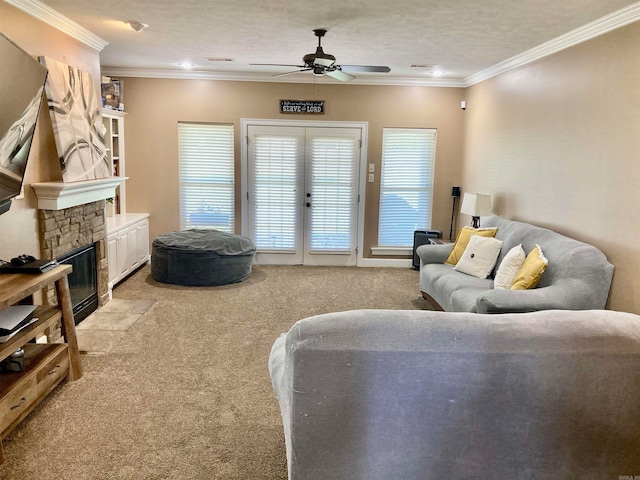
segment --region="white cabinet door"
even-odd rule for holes
[[[130,269],[129,254],[128,235],[128,232],[129,231],[125,230],[118,233],[117,244],[118,273],[118,277],[122,278],[129,273]]]
[[[139,264],[139,259],[137,254],[138,242],[138,230],[137,225],[133,224],[127,231],[128,235],[128,259],[129,269],[132,270],[136,268]]]
[[[118,233],[107,236],[108,261],[109,281],[111,288],[115,282],[117,282],[119,274],[118,261],[118,251],[117,247]]]
[[[146,262],[149,258],[149,223],[148,219],[145,219],[137,225],[138,234],[137,235],[137,257],[139,262]]]

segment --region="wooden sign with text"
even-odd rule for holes
[[[324,114],[324,101],[308,100],[280,100],[280,113],[313,114]]]

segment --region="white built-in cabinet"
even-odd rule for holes
[[[107,235],[109,278],[109,293],[113,286],[150,260],[149,241],[149,215],[130,213],[107,217]]]
[[[111,168],[111,172],[113,176],[125,177],[125,168],[126,164],[125,159],[124,126],[126,113],[117,110],[103,109],[102,112],[103,123],[105,128],[105,144],[109,163]],[[126,213],[126,190],[125,181],[116,188],[115,196],[112,203],[107,203],[107,209],[108,215],[116,215]]]
[[[106,219],[107,233],[109,281],[109,297],[114,286],[150,260],[149,239],[149,213],[127,213],[126,204],[126,180],[117,188],[113,203],[107,203],[107,215]],[[125,121],[126,113],[115,110],[103,109],[102,114],[105,131],[105,142],[113,176],[125,177],[126,162],[125,157]]]

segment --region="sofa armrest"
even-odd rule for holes
[[[535,311],[560,309],[565,310],[577,310],[604,309],[606,305],[601,303],[592,285],[577,279],[563,279],[551,285],[528,290],[516,290],[492,289],[482,293],[478,297],[476,303],[478,313],[522,313]]]
[[[416,253],[421,260],[421,264],[438,263],[444,263],[453,249],[454,243],[449,244],[436,244],[438,245],[429,244],[421,245],[416,249]]]

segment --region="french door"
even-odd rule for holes
[[[248,236],[257,244],[256,261],[261,264],[356,265],[358,194],[358,186],[361,140],[361,128],[308,127],[249,125],[247,129],[247,195]]]

